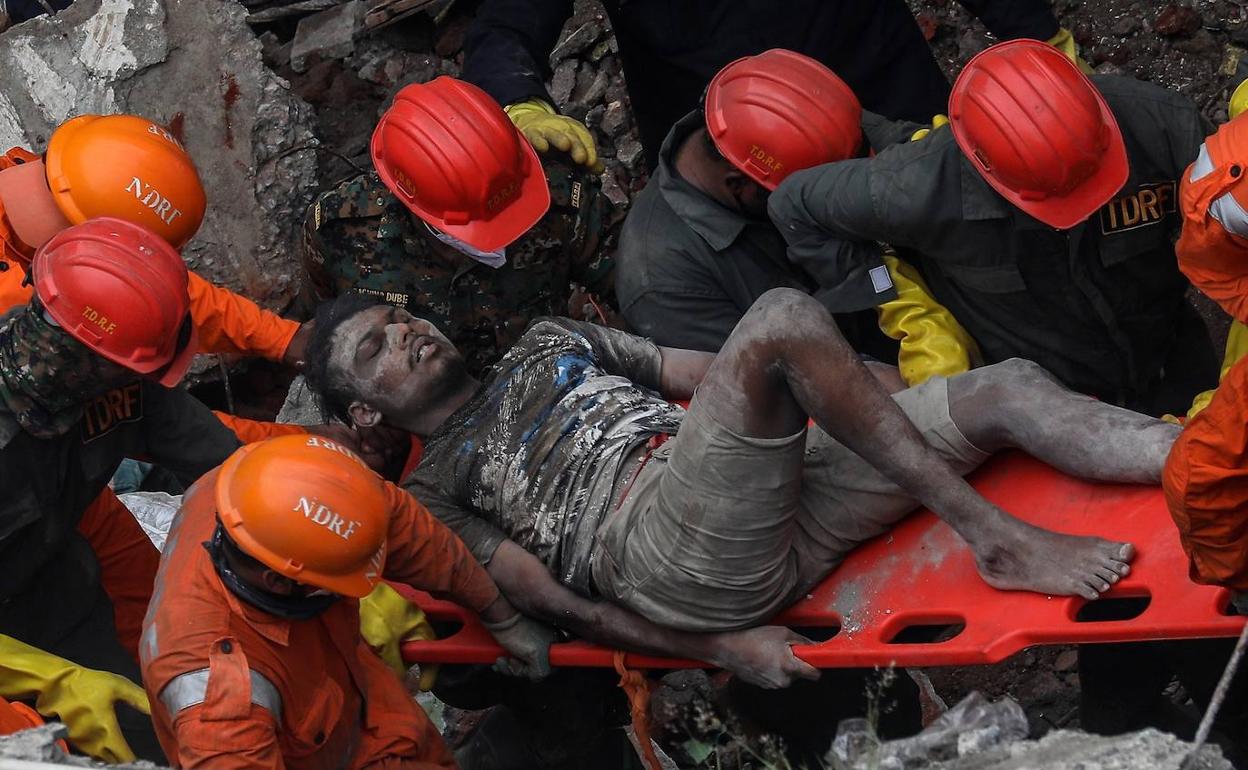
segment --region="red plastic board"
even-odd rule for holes
[[[815,628],[837,633],[814,645],[794,647],[798,656],[820,667],[967,665],[994,663],[1032,645],[1237,636],[1246,619],[1224,613],[1230,597],[1226,590],[1193,584],[1188,577],[1188,564],[1159,487],[1087,483],[1067,476],[1027,456],[1012,452],[993,459],[970,478],[973,485],[985,497],[1028,522],[1066,533],[1095,535],[1134,543],[1137,551],[1131,574],[1106,594],[1106,599],[1148,597],[1148,605],[1138,616],[1124,621],[1079,622],[1076,617],[1085,599],[992,589],[977,574],[970,551],[951,529],[926,510],[914,513],[888,534],[864,544],[807,597],[779,615],[774,622],[803,630]],[[461,621],[464,628],[450,637],[432,642],[407,642],[402,648],[408,662],[489,663],[502,651],[470,612],[422,594],[416,599],[430,617]],[[551,661],[556,666],[611,667],[613,651],[581,641],[552,646]],[[958,634],[941,642],[905,643],[896,637],[911,626],[965,626]],[[698,663],[629,654],[630,665],[646,668],[691,667]]]

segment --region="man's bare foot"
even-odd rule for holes
[[[1054,595],[1076,595],[1093,601],[1131,571],[1128,563],[1134,556],[1134,547],[1128,543],[1111,541],[1095,537],[1066,535],[1039,528],[1013,518],[1002,512],[1001,517],[972,546],[978,570],[986,582],[996,588],[1006,590],[1025,590]]]

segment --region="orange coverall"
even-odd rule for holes
[[[137,644],[160,556],[136,520],[110,490],[106,490],[85,510],[78,528],[94,549],[100,564],[102,582],[113,603],[119,640],[137,657]],[[208,282],[191,272],[188,281],[192,319],[204,352],[249,354],[279,361],[300,325],[263,310],[252,301]],[[33,288],[22,285],[30,256],[11,231],[0,204],[0,314],[29,301]],[[219,417],[245,442],[302,431],[299,427],[247,421],[218,413]],[[41,157],[18,147],[0,156],[0,170]]]
[[[1196,582],[1226,586],[1237,591],[1248,591],[1248,358],[1234,364],[1221,382],[1207,408],[1189,420],[1167,459],[1163,480],[1166,500],[1191,563],[1191,578]],[[1243,183],[1242,168],[1237,165],[1231,139],[1248,131],[1248,122],[1239,120],[1224,125],[1205,144],[1214,169],[1192,183],[1190,167],[1181,180],[1179,205],[1183,220],[1182,233],[1176,249],[1180,268],[1196,287],[1219,303],[1234,319],[1248,324],[1248,240],[1228,232],[1209,214],[1209,204]]]
[[[360,635],[358,601],[343,599],[312,620],[283,620],[244,603],[223,586],[202,543],[209,540],[216,523],[215,484],[219,468],[202,477],[188,492],[167,542],[140,649],[142,669],[157,734],[168,759],[175,767],[220,770],[371,768],[378,770],[453,768],[455,763],[437,731],[391,670],[371,651]],[[392,484],[386,484],[392,505],[384,578],[447,597],[479,613],[498,597],[498,589],[460,540],[409,495]]]

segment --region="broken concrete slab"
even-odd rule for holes
[[[32,770],[42,766],[63,766],[89,768],[111,768],[115,770],[162,770],[162,766],[146,761],[110,765],[83,757],[68,755],[56,742],[67,737],[68,731],[64,724],[52,722],[42,726],[0,736],[0,768],[20,767]]]
[[[208,196],[208,212],[200,232],[183,251],[184,259],[210,281],[232,288],[276,310],[286,306],[296,295],[299,281],[298,235],[304,213],[316,191],[317,143],[311,109],[262,63],[261,45],[245,22],[246,9],[230,0],[81,0],[55,17],[36,19],[0,34],[0,148],[21,145],[42,152],[54,127],[75,114],[132,112],[169,126],[196,161]]]
[[[366,7],[363,0],[349,0],[349,1],[301,19],[298,24],[292,46],[290,59],[291,67],[297,72],[305,72],[313,55],[323,60],[342,59],[351,55],[354,50],[355,39],[363,24]]]

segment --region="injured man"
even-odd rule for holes
[[[788,649],[800,636],[762,624],[829,574],[854,547],[887,530],[920,504],[928,507],[967,541],[983,579],[996,588],[1095,598],[1128,572],[1134,548],[1128,543],[1061,534],[1026,524],[981,497],[961,478],[998,450],[1017,447],[1069,474],[1092,480],[1156,484],[1179,427],[1070,392],[1036,364],[1018,358],[888,395],[843,337],[821,304],[797,290],[775,289],[759,297],[717,355],[662,347],[617,330],[563,319],[539,319],[480,382],[469,376],[455,347],[431,324],[393,307],[349,295],[321,308],[309,354],[309,381],[329,413],[357,427],[387,425],[419,435],[425,442],[424,459],[403,485],[462,538],[517,608],[584,638],[614,647],[709,661],[762,686],[782,686],[817,673]],[[669,402],[693,398],[687,410]]]

